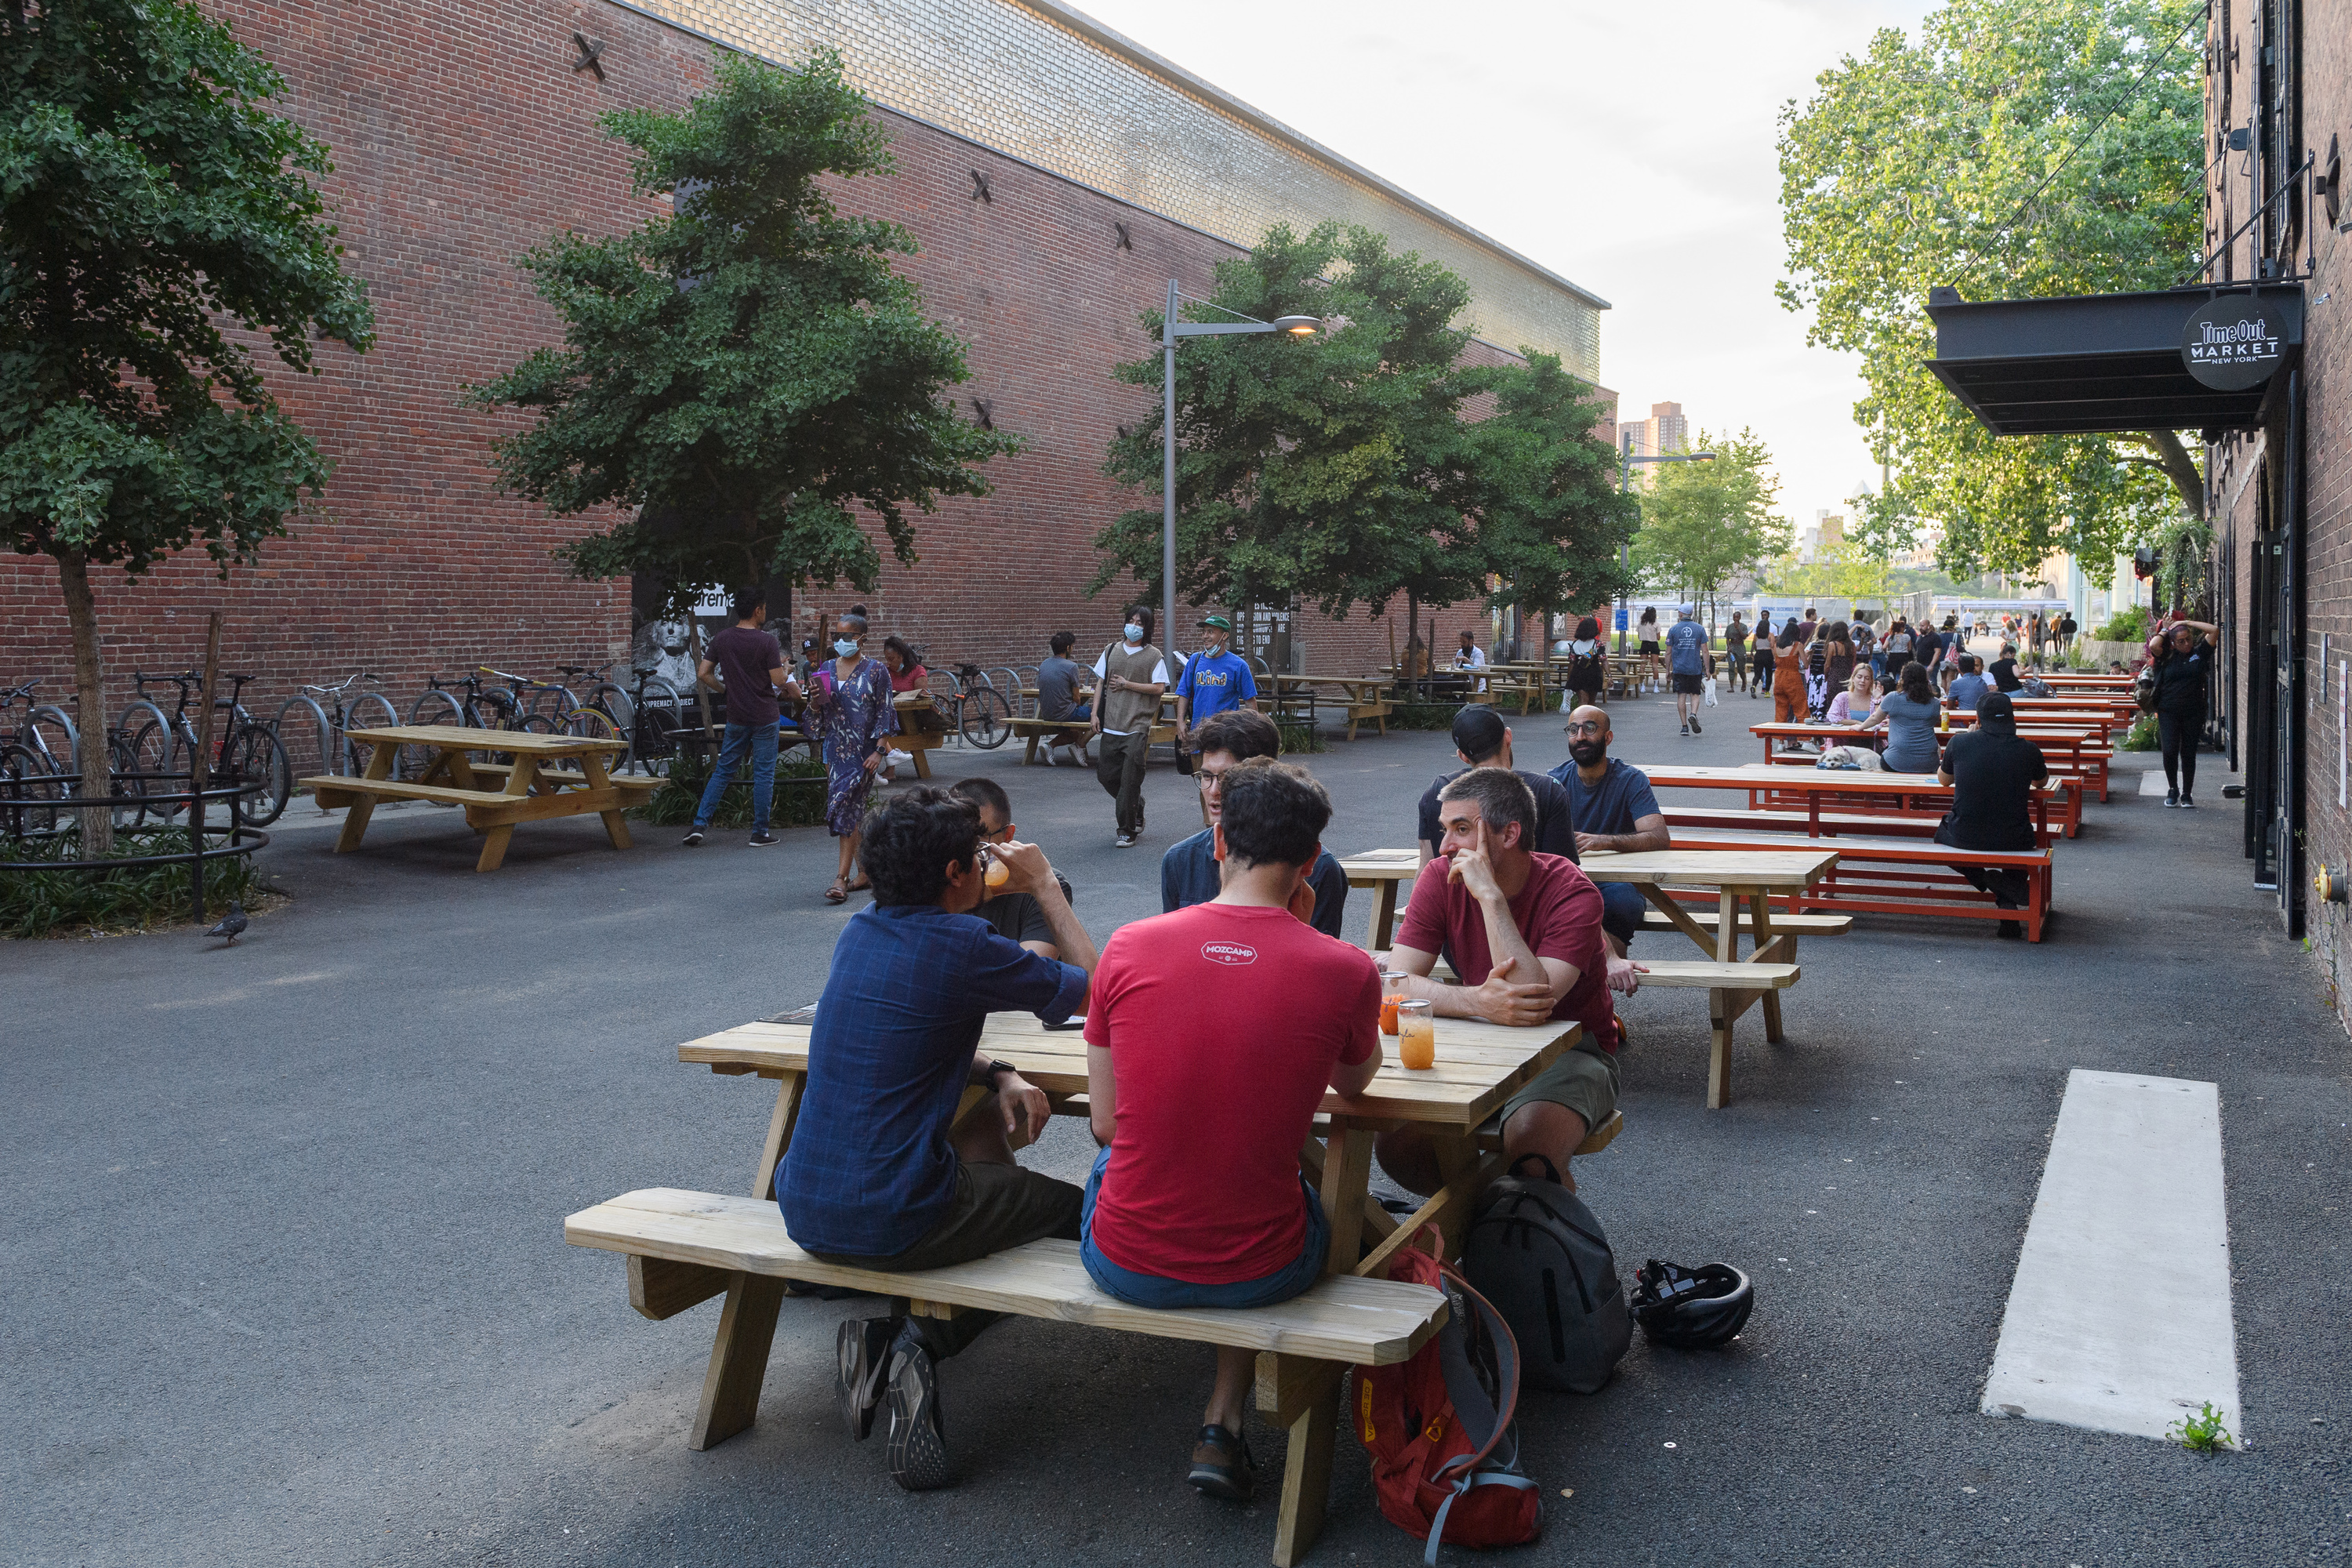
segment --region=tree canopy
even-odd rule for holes
[[[1465,431],[1480,482],[1476,539],[1482,563],[1503,582],[1496,597],[1533,614],[1599,605],[1630,587],[1631,571],[1620,572],[1619,552],[1640,526],[1641,501],[1619,491],[1618,454],[1592,433],[1606,409],[1591,396],[1593,388],[1567,373],[1557,355],[1524,347],[1525,363],[1484,371],[1480,381],[1495,400],[1494,412]]]
[[[1789,277],[1778,289],[1785,306],[1811,313],[1809,342],[1858,353],[1869,392],[1854,412],[1913,512],[1943,520],[1941,563],[1955,575],[2031,570],[2055,549],[2093,560],[2113,554],[2202,500],[2197,467],[2172,430],[2129,436],[1994,437],[1920,365],[1935,350],[1927,294],[1942,284],[1977,300],[2163,289],[2196,268],[2201,235],[2202,113],[2198,0],[1952,0],[1926,19],[1916,45],[1891,27],[1821,75],[1811,101],[1784,108],[1779,135]]]
[[[581,577],[652,574],[664,584],[667,613],[685,615],[701,585],[846,582],[871,590],[881,563],[860,513],[877,519],[898,561],[917,560],[911,510],[931,512],[941,496],[988,494],[981,465],[1022,443],[961,418],[941,394],[967,378],[964,344],[925,314],[918,289],[892,264],[918,246],[900,225],[839,213],[820,181],[889,174],[887,137],[830,51],[819,49],[795,72],[721,50],[713,89],[678,114],[640,110],[606,115],[606,132],[635,149],[634,189],[673,195],[673,213],[607,239],[563,233],[520,260],[565,325],[563,347],[541,349],[498,380],[467,392],[477,405],[525,408],[539,417],[493,446],[502,484],[565,515],[610,505],[628,512],[560,552]]]
[[[1714,460],[1658,465],[1641,501],[1642,527],[1633,539],[1633,556],[1641,582],[1672,586],[1680,596],[1692,601],[1711,596],[1733,575],[1752,571],[1790,547],[1793,533],[1789,521],[1773,511],[1780,486],[1768,446],[1750,429],[1743,428],[1737,437],[1715,437],[1702,431],[1694,450],[1714,450]]]
[[[271,395],[255,352],[262,342],[286,373],[314,374],[313,338],[367,350],[374,329],[363,286],[347,273],[316,182],[331,171],[327,147],[266,107],[286,86],[275,68],[193,5],[169,0],[0,0],[0,542],[56,560],[74,637],[84,776],[103,779],[108,769],[100,653],[89,567],[116,565],[136,577],[173,553],[200,545],[221,570],[247,562],[324,487],[329,464]],[[111,840],[104,811],[89,812],[82,828],[95,852]]]

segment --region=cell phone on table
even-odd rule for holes
[[[1044,1023],[1043,1027],[1049,1031],[1073,1031],[1084,1029],[1086,1020],[1084,1016],[1076,1016],[1060,1023]]]

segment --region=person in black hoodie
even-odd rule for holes
[[[1995,690],[1981,698],[1975,727],[1950,739],[1938,774],[1941,783],[1956,785],[1953,805],[1935,834],[1935,842],[1968,849],[2014,850],[2037,847],[2032,808],[2032,788],[2049,775],[2041,748],[2017,736],[2013,706],[2009,696]],[[1991,893],[1999,909],[2020,909],[2029,893],[2023,871],[1958,866],[1953,868],[1980,890]],[[2020,939],[2026,933],[2021,921],[2003,920],[1997,933],[2002,938]]]
[[[2168,787],[2165,805],[2191,810],[2197,745],[2205,723],[2210,677],[2218,655],[2213,639],[2215,626],[2181,619],[2167,629],[2153,667],[2155,700],[2163,763]]]

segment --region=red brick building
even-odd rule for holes
[[[647,8],[583,0],[207,0],[289,83],[284,110],[331,146],[338,168],[326,185],[352,269],[368,282],[379,318],[379,345],[365,357],[326,348],[315,380],[278,379],[279,395],[337,465],[324,510],[224,584],[194,561],[175,562],[133,586],[103,574],[97,586],[114,705],[132,668],[183,668],[198,656],[204,609],[226,611],[226,667],[259,672],[266,698],[365,668],[384,674],[404,710],[426,675],[487,663],[536,672],[625,655],[632,627],[629,584],[571,581],[550,552],[588,528],[495,493],[487,448],[507,420],[460,405],[459,394],[559,335],[512,259],[557,229],[614,232],[661,208],[628,192],[625,150],[601,133],[596,117],[621,107],[682,105],[709,81],[714,39],[787,62],[830,43],[892,132],[898,175],[849,187],[845,205],[904,222],[923,247],[908,265],[932,311],[971,344],[971,379],[958,396],[1032,444],[989,469],[996,491],[919,521],[919,565],[888,568],[877,595],[816,591],[800,607],[869,602],[878,624],[947,658],[1034,662],[1056,626],[1107,638],[1118,625],[1119,587],[1087,600],[1097,532],[1112,514],[1149,500],[1114,490],[1099,468],[1116,426],[1142,413],[1151,395],[1111,382],[1110,365],[1151,352],[1138,321],[1174,279],[1206,293],[1213,266],[1276,222],[1363,221],[1469,279],[1485,355],[1534,343],[1597,381],[1599,300],[1049,0],[894,0],[850,10],[766,0],[658,0]],[[68,637],[53,573],[40,558],[0,557],[0,675],[69,689]],[[1355,669],[1390,647],[1386,622],[1321,623],[1306,616],[1293,630],[1311,669]],[[1488,617],[1472,605],[1433,614],[1439,647]]]

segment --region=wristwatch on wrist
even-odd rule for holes
[[[1000,1060],[993,1060],[984,1075],[992,1090],[996,1090],[1000,1087],[998,1081],[999,1075],[1015,1075],[1018,1070],[1012,1066]]]

